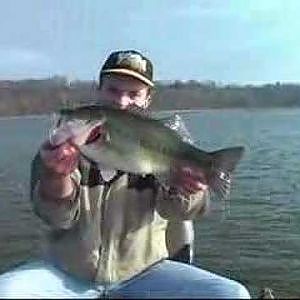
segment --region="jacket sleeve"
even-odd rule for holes
[[[207,210],[209,203],[209,192],[207,191],[204,192],[200,191],[187,197],[179,193],[171,188],[167,188],[161,185],[160,185],[157,192],[156,204],[156,208],[161,217],[170,221],[175,220],[177,221],[182,220],[191,220],[196,218],[202,215]]]
[[[79,197],[80,189],[80,173],[77,169],[70,175],[74,183],[75,188],[73,194],[64,199],[50,199],[46,198],[41,194],[39,190],[41,174],[43,170],[43,165],[39,154],[37,154],[33,160],[31,166],[30,198],[32,204],[34,212],[46,223],[51,227],[55,229],[67,229],[71,228],[74,223],[79,219],[80,211],[80,201]]]

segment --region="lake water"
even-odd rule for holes
[[[230,200],[223,204],[214,202],[212,212],[196,221],[196,238],[195,263],[205,269],[239,280],[249,288],[254,297],[262,287],[268,286],[274,289],[276,297],[287,297],[300,296],[298,289],[300,285],[300,241],[299,237],[300,225],[300,109],[276,109],[272,110],[210,110],[188,113],[182,115],[198,145],[206,151],[236,145],[244,145],[247,153],[236,170]],[[0,119],[0,242],[0,271],[3,271],[15,263],[29,258],[36,253],[44,231],[44,226],[32,212],[29,200],[29,184],[30,162],[42,140],[46,137],[50,119],[43,117],[36,117]]]

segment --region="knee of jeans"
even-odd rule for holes
[[[232,294],[233,294],[239,299],[251,299],[251,298],[250,294],[248,290],[245,286],[238,282],[234,281],[233,281],[231,285],[232,290]]]

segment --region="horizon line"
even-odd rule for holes
[[[239,80],[231,81],[226,81],[210,79],[157,79],[153,82],[166,85],[173,84],[176,82],[184,84],[188,84],[193,82],[202,84],[201,83],[209,85],[209,84],[213,84],[217,86],[252,86],[275,85],[300,85],[300,80],[281,80],[259,81],[237,81]],[[73,82],[97,82],[96,78],[90,79],[86,79],[74,78],[70,80],[67,75],[52,75],[54,76],[34,77],[35,76],[20,78],[0,78],[0,82],[11,82],[34,81],[43,81],[59,79],[63,79],[67,80],[69,85]]]

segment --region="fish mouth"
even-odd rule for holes
[[[85,145],[88,145],[93,143],[99,140],[99,139],[103,139],[104,141],[105,135],[105,131],[103,131],[103,127],[102,126],[98,126],[94,128],[89,135],[85,143]]]

